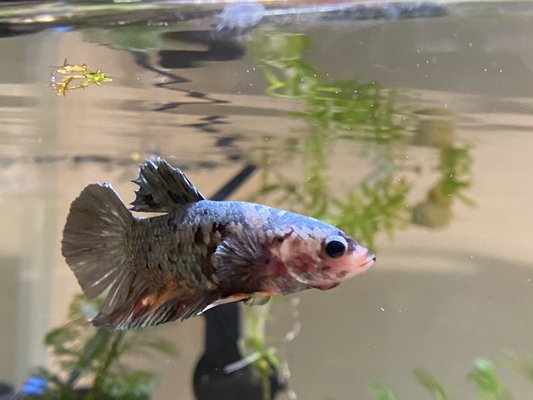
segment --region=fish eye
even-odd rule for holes
[[[326,238],[326,245],[325,250],[328,256],[332,258],[338,258],[344,255],[346,251],[348,246],[346,241],[343,237],[336,235]]]

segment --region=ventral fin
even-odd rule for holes
[[[131,210],[145,212],[169,212],[182,205],[199,201],[205,199],[198,190],[181,170],[173,167],[163,159],[158,158],[155,162],[149,160],[144,164],[140,166],[139,177],[132,182],[138,185],[139,189],[136,192],[136,198],[132,205]]]
[[[336,283],[326,283],[319,285],[311,285],[311,287],[321,290],[328,290],[332,289],[336,287],[341,283],[337,282],[334,282]]]
[[[259,306],[267,304],[270,301],[271,297],[269,296],[265,296],[261,295],[259,296],[254,296],[247,298],[249,299],[244,300],[244,304],[248,306],[255,306],[259,305]]]

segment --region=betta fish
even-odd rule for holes
[[[95,326],[110,326],[123,329],[155,325],[178,319],[184,320],[219,304],[236,301],[264,300],[274,295],[284,295],[312,288],[330,290],[342,281],[368,270],[376,258],[364,247],[337,228],[313,218],[266,206],[247,202],[206,200],[182,171],[159,159],[141,164],[139,177],[133,182],[139,186],[131,210],[139,212],[163,213],[149,218],[137,218],[128,210],[110,184],[89,184],[72,203],[63,233],[62,253],[86,295],[93,298],[107,292],[98,314],[92,321]]]

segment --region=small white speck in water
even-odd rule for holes
[[[290,390],[287,392],[287,396],[289,400],[297,400],[297,396],[295,391],[294,390]]]
[[[293,324],[293,325],[291,330],[285,334],[285,341],[288,342],[290,342],[294,340],[299,334],[301,330],[301,323],[297,321]]]
[[[380,307],[381,311],[385,312],[384,311],[386,310],[382,307]]]

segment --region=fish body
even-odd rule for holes
[[[136,218],[127,209],[109,184],[94,184],[87,186],[72,204],[64,230],[62,252],[84,291],[91,298],[108,291],[99,314],[92,322],[96,325],[109,325],[119,328],[147,326],[190,317],[220,303],[288,294],[311,288],[326,290],[336,286],[342,281],[365,271],[373,264],[375,257],[338,228],[309,217],[253,203],[206,200],[182,172],[162,160],[141,165],[139,178],[133,182],[139,185],[132,211],[165,213],[156,217]]]

